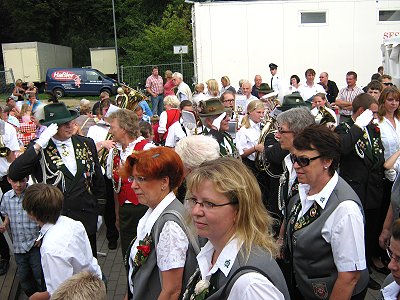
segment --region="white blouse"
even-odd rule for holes
[[[239,130],[236,135],[236,145],[240,155],[242,155],[243,154],[245,149],[250,149],[257,145],[261,133],[260,124],[260,123],[257,124],[251,120],[250,121],[250,127],[246,129],[243,125]],[[253,153],[247,156],[248,159],[254,161],[256,157],[256,152]]]
[[[188,249],[189,243],[187,236],[180,226],[175,221],[167,221],[161,231],[158,243],[155,248],[157,259],[157,265],[161,271],[165,271],[176,268],[183,268],[186,260],[186,253]],[[133,264],[137,251],[137,246],[139,245],[139,241],[144,239],[146,235],[150,235],[152,228],[160,216],[169,204],[171,204],[175,197],[174,193],[170,192],[154,209],[149,208],[143,217],[139,221],[137,231],[137,238],[132,246],[129,261],[129,287],[133,293],[132,278],[131,280],[133,269]]]
[[[278,300],[284,300],[283,294],[273,285],[271,281],[258,272],[249,272],[239,277],[234,284],[227,299],[232,300],[240,299],[243,300],[265,299]],[[232,239],[224,248],[218,257],[214,265],[211,264],[212,256],[214,252],[214,247],[209,240],[197,256],[201,276],[203,280],[210,280],[211,276],[220,269],[223,274],[227,277],[231,270],[237,255],[243,243],[240,242],[236,239]]]

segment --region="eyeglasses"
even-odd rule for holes
[[[390,82],[389,82],[382,83],[386,86],[393,86],[393,83]]]
[[[278,133],[282,134],[289,133],[295,133],[292,131],[288,130],[284,130],[280,127],[278,127]]]
[[[216,207],[220,207],[228,205],[234,205],[239,203],[237,202],[229,202],[221,204],[217,204],[207,201],[199,202],[194,198],[186,198],[185,201],[189,209],[193,209],[196,205],[197,204],[199,204],[201,208],[202,208],[205,210],[211,210]]]
[[[132,176],[128,177],[128,182],[133,183],[134,181],[138,184],[140,184],[146,181],[146,178],[142,176]]]
[[[392,259],[398,264],[400,264],[400,257],[395,256],[392,251],[388,246],[386,249],[387,255],[388,255],[390,259]]]
[[[321,157],[321,155],[314,157],[310,158],[303,156],[301,156],[297,157],[296,155],[292,154],[290,154],[290,158],[293,164],[296,163],[301,167],[305,167],[309,165],[311,161],[315,160]]]
[[[236,100],[234,99],[226,99],[222,101],[224,102],[223,103],[229,102],[233,102]]]

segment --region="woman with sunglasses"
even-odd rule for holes
[[[128,275],[128,295],[125,299],[181,299],[183,291],[189,278],[195,269],[196,263],[195,257],[198,252],[197,237],[193,236],[188,228],[184,219],[185,209],[183,205],[175,196],[174,192],[183,181],[183,163],[174,150],[164,147],[157,147],[146,151],[134,152],[127,160],[122,176],[128,177],[132,184],[132,188],[141,204],[148,206],[148,210],[140,220],[137,229],[137,237],[132,242],[125,258],[129,268]]]
[[[185,200],[194,225],[199,236],[209,240],[197,256],[198,268],[191,278],[183,297],[184,300],[197,299],[290,299],[284,278],[274,258],[277,248],[271,233],[272,219],[261,202],[261,192],[255,178],[245,165],[236,159],[225,157],[204,163],[189,174],[187,181],[187,192]]]
[[[366,267],[364,244],[364,226],[362,206],[360,200],[352,189],[337,173],[340,157],[340,138],[323,125],[313,125],[306,128],[295,137],[293,143],[294,148],[290,156],[299,181],[298,194],[290,200],[286,222],[286,246],[292,266],[293,299],[364,299],[369,277]]]

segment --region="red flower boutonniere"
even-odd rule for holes
[[[139,245],[137,247],[137,252],[134,259],[134,264],[137,270],[137,268],[138,268],[146,262],[148,257],[149,256],[152,249],[153,244],[151,235],[147,235],[144,239],[139,241]]]
[[[380,129],[379,126],[375,126],[375,131],[376,133],[380,133]]]

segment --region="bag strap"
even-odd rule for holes
[[[226,299],[228,297],[225,297],[226,291],[229,294],[234,284],[239,277],[243,275],[252,271],[258,272],[259,273],[265,277],[273,284],[274,284],[271,278],[265,272],[258,268],[253,266],[242,266],[236,270],[228,280],[224,287],[223,292],[222,290],[221,297],[222,299]]]

